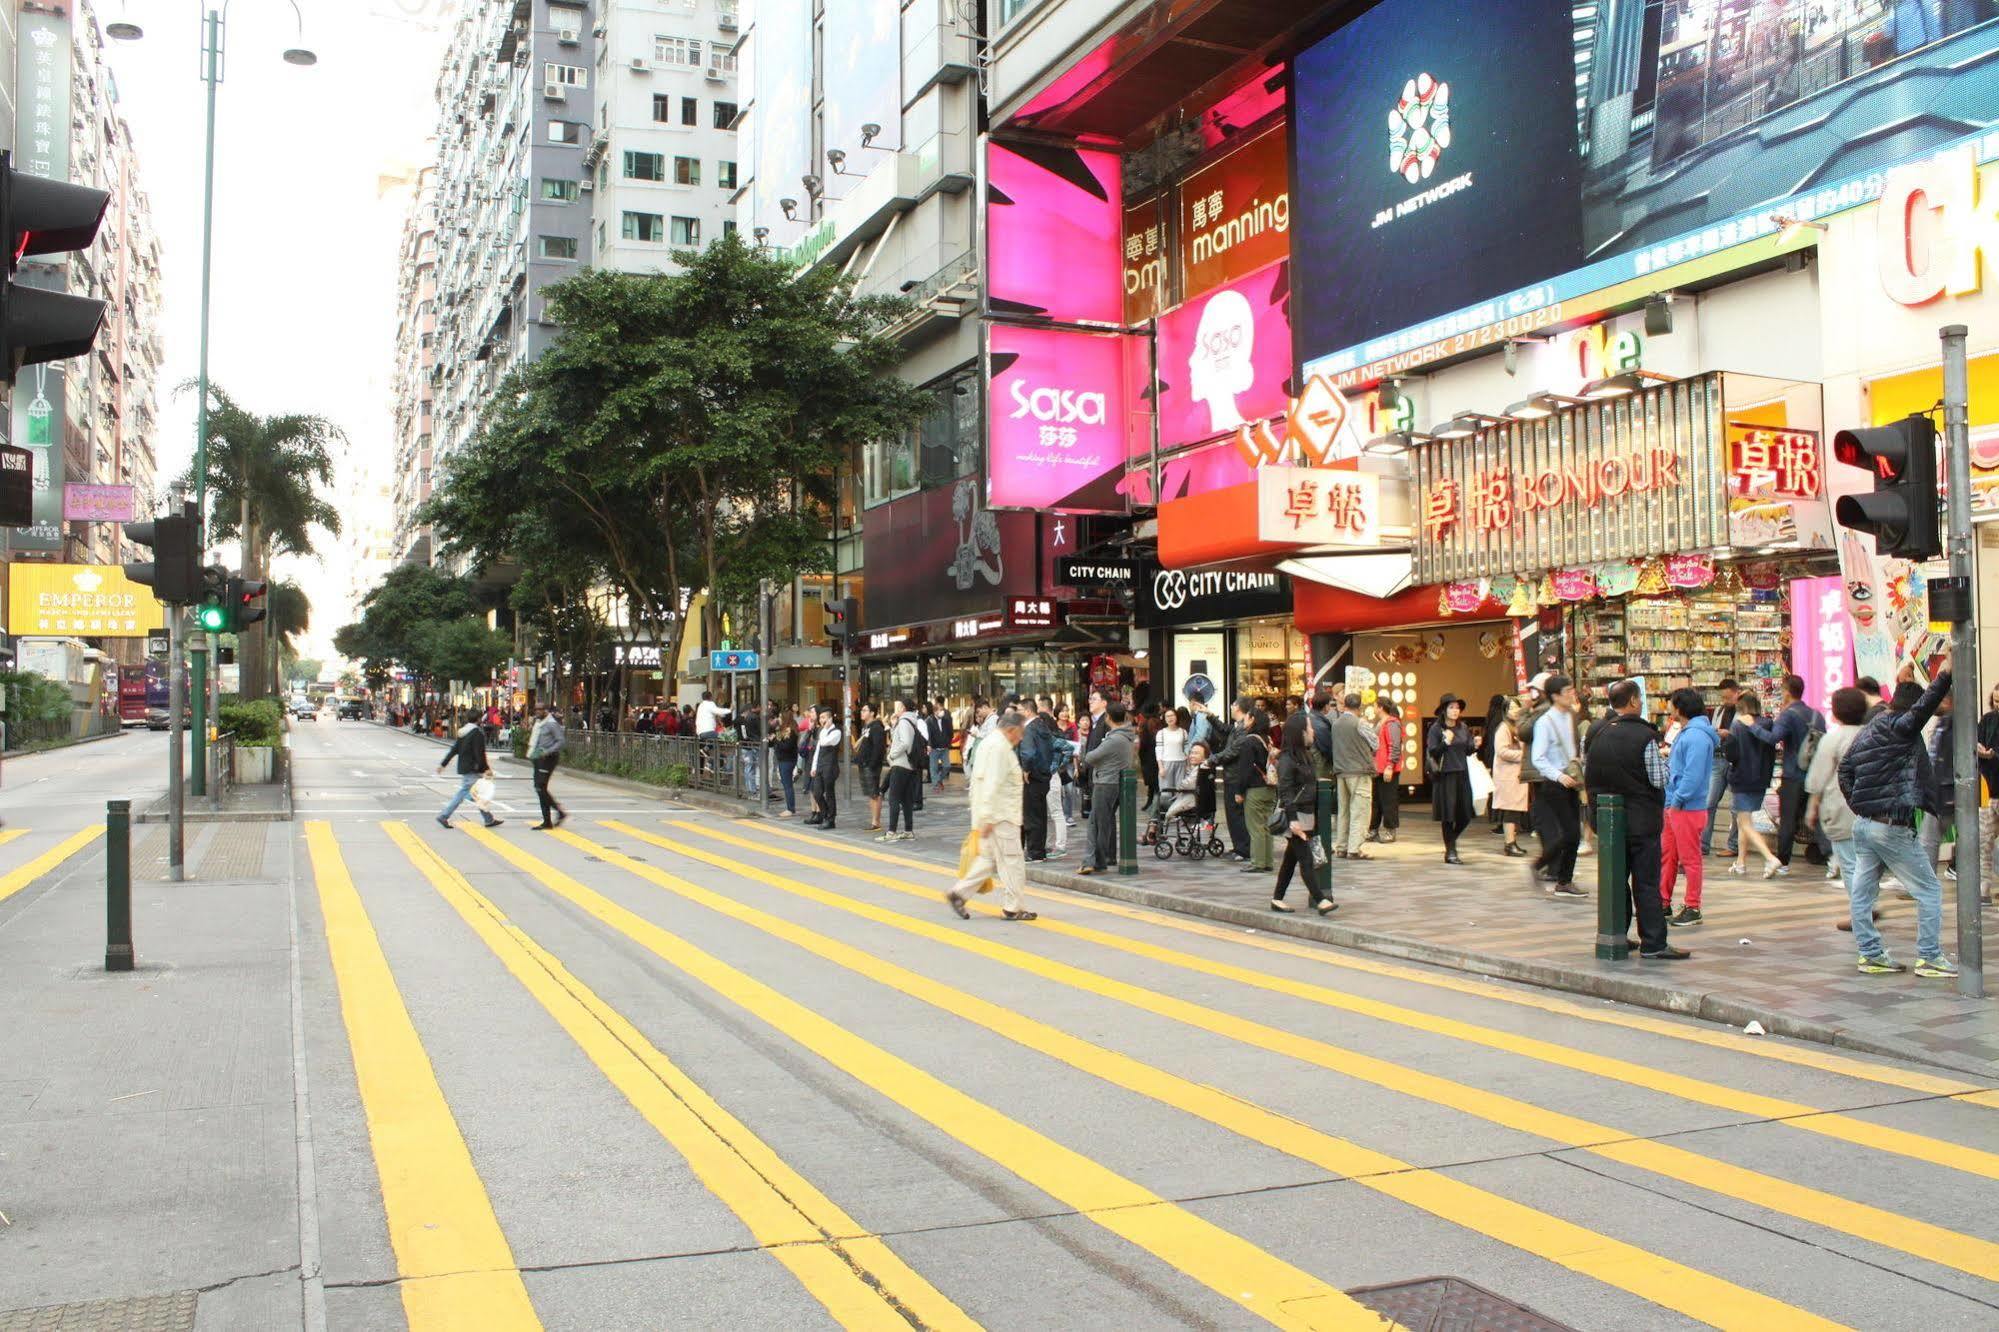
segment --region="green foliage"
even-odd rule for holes
[[[511,656],[513,644],[512,636],[490,628],[480,617],[468,616],[442,623],[430,622],[419,625],[413,630],[408,650],[407,664],[424,677],[441,682],[454,680],[482,683],[492,677],[495,668]]]
[[[37,723],[67,720],[75,709],[68,687],[36,672],[0,670],[0,685],[5,687],[7,709],[6,720],[13,723]]]
[[[487,627],[480,611],[471,581],[449,576],[423,565],[402,565],[390,571],[364,599],[362,620],[343,627],[334,635],[335,650],[361,664],[363,675],[379,685],[392,667],[400,666],[425,679],[443,683],[453,679],[482,681],[512,653],[512,638]]]
[[[310,683],[319,681],[324,663],[318,658],[293,657],[285,664],[284,677],[289,683]]]
[[[237,745],[244,747],[276,747],[282,735],[282,710],[277,701],[268,698],[245,699],[235,695],[225,695],[218,698],[216,712],[216,729],[218,733],[233,732]]]

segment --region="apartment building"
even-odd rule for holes
[[[414,192],[405,218],[399,255],[397,307],[404,317],[398,321],[394,365],[391,381],[394,472],[390,502],[394,550],[398,561],[430,561],[429,528],[418,521],[419,510],[430,494],[432,481],[437,311],[437,216],[434,165],[419,168],[411,184]]]

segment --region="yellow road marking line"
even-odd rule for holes
[[[476,840],[550,889],[852,1077],[1101,1226],[1122,1237],[1233,1302],[1279,1326],[1297,1328],[1380,1328],[1384,1320],[1339,1290],[1003,1114],[833,1022],[598,893],[484,828],[468,829]],[[597,850],[595,845],[560,830],[552,836]],[[652,870],[627,860],[636,873]]]
[[[92,825],[74,833],[54,847],[0,877],[0,901],[4,901],[55,869],[99,837],[104,831],[102,825]],[[8,830],[19,836],[28,830]]]
[[[613,821],[604,826],[805,899],[1234,1040],[1525,1133],[1584,1150],[1761,1207],[1836,1230],[1992,1281],[1999,1281],[1999,1244],[1713,1159],[1697,1153],[1359,1053],[980,938],[956,927],[894,912]],[[758,851],[753,841],[710,832],[717,839]],[[936,894],[907,889],[935,902]]]
[[[16,827],[12,828],[0,829],[0,845],[4,845],[26,835],[29,829]]]
[[[412,1332],[434,1329],[539,1329],[541,1325],[472,1159],[400,994],[377,935],[327,822],[307,822],[306,840],[326,926],[327,940],[381,1187],[389,1236],[397,1261],[403,1307]]]
[[[1334,951],[1328,946],[1307,945],[1240,927],[1221,926],[1152,908],[1140,908],[1076,891],[1029,888],[1028,895],[1157,928],[1203,937],[1345,970],[1355,971],[1630,1030],[1638,1030],[1685,1042],[1935,1095],[1952,1097],[1964,1103],[1999,1109],[1999,1090],[1953,1078],[1892,1067],[1816,1049],[1778,1043],[1764,1043],[1694,1025],[1578,1003],[1562,998]],[[948,882],[957,876],[949,867],[771,826],[760,833],[877,861],[922,870]],[[704,833],[704,825],[682,820],[663,820],[671,826]]]
[[[843,1326],[852,1328],[915,1325],[930,1329],[975,1329],[978,1325],[796,1171],[644,1037],[642,1033],[511,921],[403,822],[384,822],[382,826],[411,862],[632,1105],[686,1161],[697,1177]]]
[[[561,834],[570,844],[690,900],[786,940],[834,963],[1098,1077],[1494,1239],[1720,1327],[1826,1325],[1802,1310],[1467,1184],[1446,1178],[1299,1123],[1222,1090],[1199,1084],[1079,1038],[672,875],[573,834]],[[910,932],[948,942],[966,942],[962,932],[904,917],[800,884],[792,891],[811,900],[862,908],[853,913],[892,924],[906,920]],[[603,825],[783,887],[779,878],[607,820]],[[1051,965],[1049,977],[1117,998],[1116,984]],[[966,950],[1006,961],[1015,950],[988,944]],[[1160,1003],[1137,1005],[1167,1016],[1177,1016],[1177,1003],[1155,995]]]
[[[1999,1180],[1999,1154],[1875,1124],[1846,1114],[1750,1092],[1493,1028],[1435,1015],[1118,936],[1061,921],[1043,921],[1044,928],[1152,960],[1418,1030],[1479,1045],[1698,1103],[1784,1124],[1865,1147]],[[668,821],[709,837],[922,897],[926,891],[880,874],[828,864],[692,824]]]

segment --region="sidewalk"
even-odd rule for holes
[[[1234,860],[1158,860],[1150,846],[1139,847],[1139,874],[1079,876],[1088,836],[1082,819],[1069,832],[1069,855],[1029,869],[1030,880],[1235,924],[1740,1026],[1753,1019],[1775,1034],[1948,1066],[1977,1076],[1999,1077],[1999,999],[1964,1000],[1949,981],[1857,974],[1851,935],[1834,927],[1847,914],[1844,889],[1801,858],[1787,879],[1733,878],[1720,857],[1708,860],[1702,925],[1673,931],[1673,941],[1696,954],[1683,963],[1595,960],[1595,899],[1558,903],[1529,880],[1529,860],[1504,857],[1482,819],[1461,839],[1462,868],[1443,865],[1441,840],[1426,806],[1403,807],[1401,841],[1366,847],[1373,861],[1332,861],[1332,884],[1342,908],[1330,919],[1307,918],[1301,884],[1290,895],[1302,909],[1289,917],[1267,909],[1273,875],[1245,874]],[[927,791],[914,842],[894,844],[894,851],[953,865],[968,819],[962,774],[954,774],[947,792]],[[1891,894],[1883,896],[1881,928],[1896,956],[1914,961],[1914,904]],[[843,796],[838,836],[869,842],[865,801]],[[1999,907],[1983,913],[1988,972],[1999,955]],[[1945,882],[1944,926],[1947,949],[1955,929],[1952,885]],[[1596,861],[1579,860],[1577,882],[1593,888]]]

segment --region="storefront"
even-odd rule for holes
[[[887,630],[869,631],[861,636],[862,662],[859,672],[862,698],[871,701],[942,699],[955,715],[981,697],[996,701],[1012,692],[1026,697],[1044,693],[1079,707],[1094,673],[1101,675],[1106,661],[1112,670],[1129,669],[1131,663],[1121,612],[1101,602],[1057,600],[1049,596],[1010,597],[1003,611]]]
[[[1183,707],[1192,698],[1222,708],[1240,696],[1270,701],[1305,692],[1310,676],[1310,644],[1293,626],[1291,579],[1273,571],[1168,569],[1146,560],[1136,567],[1132,596],[1134,627],[1145,635],[1149,678],[1146,699]]]

